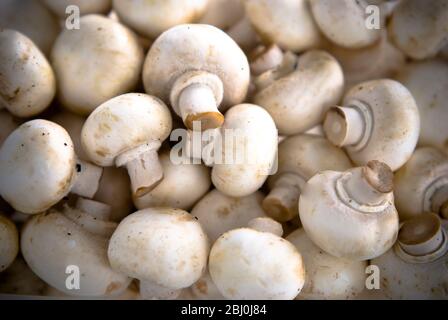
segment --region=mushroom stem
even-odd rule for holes
[[[304,178],[297,174],[293,173],[283,173],[275,182],[274,186],[269,194],[263,201],[262,206],[266,213],[275,220],[284,222],[293,219],[298,213],[298,203],[301,191],[306,182]]]
[[[132,191],[135,197],[141,197],[148,193],[158,185],[163,177],[163,170],[158,158],[158,154],[157,152],[161,145],[161,141],[155,140],[146,143],[123,153],[116,158],[116,167],[126,166],[130,178]]]
[[[96,201],[88,199],[82,198],[78,198],[77,202],[76,203],[76,208],[84,212],[89,214],[95,218],[101,220],[105,221],[109,221],[110,220],[111,208],[109,205]]]
[[[89,163],[82,160],[78,160],[76,166],[77,175],[75,183],[70,191],[82,197],[91,198],[95,195],[99,187],[99,183],[103,172],[102,168]]]
[[[354,145],[360,142],[364,134],[365,128],[363,116],[360,111],[352,107],[341,107],[337,106],[331,108],[326,114],[323,127],[326,136],[333,144],[340,147]]]
[[[431,211],[437,213],[439,213],[441,217],[446,219],[448,216],[448,184],[437,189],[434,193],[431,198]]]
[[[252,219],[248,223],[248,227],[255,230],[262,232],[266,232],[271,233],[280,237],[283,235],[283,229],[281,224],[274,220],[270,218],[266,217],[260,217]]]
[[[407,221],[401,227],[398,237],[398,244],[405,253],[414,256],[422,256],[431,254],[437,251],[447,240],[442,229],[440,220],[434,213],[424,213],[422,215]]]
[[[252,52],[251,63],[250,65],[252,73],[257,76],[271,69],[278,67],[282,63],[283,59],[283,53],[277,45],[273,44],[269,46],[259,46]]]
[[[182,290],[175,289],[171,289],[158,285],[153,282],[149,281],[140,280],[140,294],[143,299],[160,300],[173,300],[177,298],[180,294]]]
[[[378,205],[384,200],[384,194],[390,193],[393,188],[393,174],[390,168],[385,163],[374,160],[368,162],[366,166],[353,169],[345,184],[345,188],[347,192],[353,200],[360,204],[364,204],[373,206]]]

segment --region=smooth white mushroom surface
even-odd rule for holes
[[[8,29],[0,29],[0,105],[2,105],[10,112],[14,115],[20,117],[29,117],[34,116],[40,113],[48,107],[54,98],[56,91],[56,80],[51,66],[44,55],[34,43],[26,36],[14,30]]]
[[[99,15],[88,15],[80,18],[80,28],[72,30],[64,29],[59,35],[52,49],[51,60],[56,75],[58,87],[58,98],[63,106],[76,113],[83,115],[87,115],[104,102],[116,96],[132,91],[137,86],[143,61],[143,51],[139,44],[137,36],[129,29],[117,22]]]
[[[163,32],[176,25],[196,22],[204,13],[207,7],[208,0],[160,0],[152,1],[130,0],[113,0],[113,8],[122,22],[136,31],[140,34],[151,39],[155,38]]]
[[[110,10],[111,4],[111,0],[40,0],[44,4],[56,15],[61,18],[67,17],[68,13],[72,14],[72,11],[67,12],[67,6],[74,6],[78,7],[81,15],[92,14],[96,13],[101,14],[105,14]]]
[[[45,120],[33,120],[23,124],[10,134],[3,144],[0,150],[0,195],[16,210],[25,213],[33,214],[43,212],[57,203],[71,191],[79,195],[87,197],[93,197],[98,188],[98,185],[103,169],[77,159],[71,138],[65,129],[55,123]]]
[[[19,251],[19,236],[18,231],[14,223],[6,217],[0,213],[0,272],[2,272],[6,269],[12,264],[16,257]]]

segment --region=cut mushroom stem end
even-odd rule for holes
[[[152,141],[125,152],[118,156],[116,160],[116,167],[126,166],[130,178],[133,195],[138,198],[143,196],[155,188],[161,181],[163,177],[163,170],[157,152],[161,145],[161,141]]]
[[[327,138],[335,145],[339,147],[354,145],[358,143],[362,138],[364,131],[364,120],[362,114],[357,109],[349,107],[340,107],[336,106],[331,108],[326,114],[323,127]]]
[[[280,237],[283,235],[283,229],[282,225],[278,222],[268,217],[258,217],[253,219],[248,222],[248,227],[254,230],[256,230],[262,232],[267,232],[276,235]]]
[[[302,188],[306,182],[303,178],[296,174],[290,173],[285,173],[280,176],[275,183],[273,188],[266,198],[263,200],[262,205],[263,208],[269,216],[278,221],[285,222],[290,220],[297,216],[297,208],[300,194]]]
[[[103,170],[102,168],[82,160],[78,160],[76,166],[76,172],[77,176],[76,181],[74,185],[70,191],[82,197],[88,198],[92,198],[98,190],[100,181],[102,176]]]

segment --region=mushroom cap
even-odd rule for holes
[[[366,8],[368,5],[368,1],[362,0],[355,1],[351,0],[336,1],[332,0],[311,0],[310,3],[312,13],[317,24],[324,35],[331,41],[339,46],[347,48],[356,49],[371,45],[379,39],[381,33],[380,29],[369,29],[366,25]]]
[[[8,111],[4,110],[0,110],[0,148],[6,138],[16,129],[18,125],[11,114]]]
[[[269,186],[272,188],[276,180],[280,177],[282,173],[294,173],[307,180],[319,172],[325,170],[344,171],[352,167],[351,161],[342,149],[335,146],[323,137],[307,134],[301,134],[288,137],[279,144],[278,149],[278,169],[277,174],[268,178]]]
[[[305,278],[305,272],[301,255],[291,243],[271,233],[261,232],[246,228],[242,228],[229,231],[222,235],[214,244],[211,250],[209,260],[209,272],[218,289],[225,298],[235,300],[253,300],[292,300],[298,295],[304,284]]]
[[[14,223],[10,220],[1,214],[0,215],[0,272],[1,272],[8,268],[12,264],[16,257],[18,253],[19,249],[19,235],[16,227]]]
[[[222,192],[230,196],[237,197],[242,197],[251,194],[260,188],[266,180],[269,175],[275,173],[278,140],[276,127],[274,122],[266,110],[256,105],[250,104],[241,104],[233,107],[226,112],[225,121],[221,129],[223,134],[222,153],[221,159],[216,160],[212,170],[212,181],[215,187]]]
[[[130,91],[137,85],[143,61],[143,51],[139,44],[137,36],[127,28],[119,23],[105,17],[97,15],[87,15],[80,19],[81,28],[77,30],[70,30],[64,29],[57,38],[52,51],[52,62],[58,81],[58,96],[63,106],[78,114],[87,115],[98,106],[111,98]]]
[[[23,0],[19,1],[13,0],[3,0],[0,4],[0,28],[14,29],[29,37],[40,49],[44,54],[48,55],[50,52],[54,41],[59,33],[60,28],[56,18],[52,14],[42,3],[41,1],[29,0]]]
[[[354,147],[350,146],[344,147],[353,162],[357,165],[364,165],[371,160],[377,160],[385,163],[394,171],[401,167],[411,156],[416,146],[418,140],[420,129],[420,119],[418,109],[415,101],[412,95],[407,88],[400,83],[396,81],[388,79],[382,79],[361,83],[350,89],[344,98],[343,105],[350,106],[353,100],[362,102],[367,105],[371,114],[374,123],[370,138],[366,145],[362,149],[358,150]]]
[[[448,7],[445,0],[419,1],[421,0],[407,0],[401,2],[394,11],[389,26],[389,32],[396,46],[408,55],[414,59],[422,59],[429,58],[436,55],[447,43],[446,31],[448,18]]]
[[[223,84],[224,90],[224,95],[221,108],[226,108],[242,102],[245,98],[249,87],[250,73],[249,63],[244,53],[231,38],[218,28],[209,25],[197,24],[186,24],[173,27],[161,34],[153,44],[145,60],[143,72],[143,80],[146,92],[156,96],[168,103],[172,87],[176,79],[187,71],[195,70],[207,71],[219,77]]]
[[[265,217],[266,215],[261,206],[262,201],[264,196],[260,191],[241,198],[230,197],[214,189],[202,198],[192,209],[191,214],[196,217],[201,224],[211,243],[214,243],[221,235],[230,230],[247,226],[248,222],[253,219],[259,217]]]
[[[419,145],[426,146],[434,146],[448,153],[448,127],[446,124],[448,121],[448,106],[446,102],[448,99],[448,92],[446,89],[448,86],[448,63],[440,59],[432,59],[421,62],[414,62],[406,65],[397,75],[396,79],[406,86],[412,94],[417,104],[419,110],[421,122],[421,130],[419,138]]]
[[[232,27],[238,23],[244,17],[245,13],[244,5],[241,0],[208,0],[208,3],[204,15],[200,18],[199,23],[212,25],[222,30],[226,30]]]
[[[372,208],[371,212],[360,211],[342,201],[335,187],[337,180],[352,174],[350,170],[345,172],[325,171],[316,175],[309,180],[302,191],[299,202],[299,213],[302,224],[307,234],[316,245],[333,256],[359,261],[366,260],[379,256],[388,250],[396,240],[398,231],[398,214],[393,203],[393,192],[385,193],[385,200],[379,205]],[[356,201],[352,200],[353,206]]]
[[[33,120],[23,124],[12,133],[4,142],[0,150],[0,194],[11,206],[18,211],[31,214],[43,212],[61,200],[64,196],[68,194],[74,181],[76,160],[73,144],[66,130],[55,123],[45,120]]]
[[[205,271],[209,249],[208,240],[199,223],[189,213],[179,209],[163,208],[148,208],[129,215],[121,222],[110,240],[108,252],[109,260],[113,268],[119,272],[144,281],[149,281],[166,288],[177,289],[188,287],[197,281]]]
[[[106,13],[110,10],[111,4],[111,0],[41,0],[51,11],[61,18],[66,18],[66,8],[70,5],[74,5],[78,7],[81,15],[91,14],[96,13]]]
[[[21,249],[26,262],[37,275],[51,286],[69,295],[84,296],[94,296],[117,295],[126,290],[131,280],[124,275],[116,272],[110,267],[107,256],[108,238],[91,233],[67,216],[56,211],[52,211],[46,214],[36,215],[25,224],[21,237]],[[66,287],[66,280],[68,276],[65,269],[71,265],[78,266],[81,275],[79,290],[71,290]],[[106,224],[113,224],[110,222],[102,222]],[[79,212],[75,209],[70,209],[74,211]]]
[[[112,166],[116,157],[121,153],[129,150],[153,140],[158,140],[161,142],[169,136],[172,125],[171,115],[169,110],[163,102],[156,98],[145,94],[133,93],[129,93],[108,100],[93,111],[86,121],[82,130],[81,139],[82,145],[90,160],[101,166]]]
[[[207,193],[211,185],[210,169],[201,164],[181,163],[176,165],[170,158],[170,152],[166,151],[159,155],[159,159],[162,165],[164,176],[162,181],[149,193],[141,197],[134,197],[134,205],[139,209],[151,207],[171,207],[186,210],[190,210],[193,205]]]
[[[323,251],[312,242],[306,234],[304,229],[300,228],[289,235],[286,239],[295,246],[302,256],[305,267],[305,284],[297,299],[353,299],[364,290],[366,274],[365,271],[368,263],[361,261],[356,261],[335,257]]]
[[[260,36],[267,42],[275,43],[284,49],[299,52],[310,49],[315,48],[321,44],[322,37],[318,28],[314,20],[307,0],[247,0],[245,3],[246,12],[252,24]]]
[[[33,116],[41,112],[48,107],[56,93],[56,80],[52,68],[42,52],[39,49],[28,37],[16,31],[7,29],[4,30],[0,29],[0,73],[2,76],[0,86],[0,105],[4,105],[13,115],[20,117],[28,117]]]
[[[419,215],[423,212],[431,211],[429,194],[426,194],[427,189],[436,183],[439,178],[448,177],[448,157],[440,151],[436,149],[428,147],[423,147],[415,150],[412,156],[404,166],[395,173],[394,186],[395,203],[402,221]]]
[[[140,34],[149,38],[154,39],[166,30],[177,25],[181,24],[194,22],[203,15],[207,7],[208,0],[191,0],[187,1],[181,0],[159,0],[151,1],[129,0],[113,0],[113,7],[122,22],[135,30]]]
[[[343,93],[344,83],[344,78],[342,70],[338,62],[329,54],[323,51],[309,51],[299,57],[297,66],[295,71],[275,81],[270,85],[255,94],[254,103],[259,105],[266,109],[273,118],[278,128],[280,134],[287,135],[291,135],[304,132],[322,122],[324,117],[325,111],[331,106],[339,103]]]

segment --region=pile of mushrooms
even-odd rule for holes
[[[0,298],[203,300],[416,299],[448,299],[448,0],[155,0],[3,0],[0,4]]]

